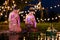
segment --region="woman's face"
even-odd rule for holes
[[[20,11],[18,10],[14,10],[15,13],[18,13]]]
[[[19,13],[19,9],[18,8],[17,13]]]

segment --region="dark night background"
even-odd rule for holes
[[[48,18],[52,19],[50,18],[54,17],[52,18],[57,17],[58,14],[60,14],[60,0],[42,0],[41,3],[42,3],[42,7],[44,7],[46,9],[42,11],[44,11],[44,17],[47,19]],[[18,6],[21,6],[19,7],[25,9],[23,10],[28,10],[30,6],[27,5],[30,4],[35,4],[33,5],[38,4],[39,1],[37,0],[25,0],[29,2],[26,3],[28,4],[23,3],[26,1],[24,0],[23,1],[19,0],[15,0],[15,1]],[[36,17],[40,19],[40,11],[37,11],[36,13]],[[2,6],[5,1],[6,0],[0,0],[0,6]],[[20,20],[23,20],[23,17],[21,17],[22,19]],[[56,7],[57,8],[54,7],[55,5]],[[51,6],[52,8],[53,9],[50,8]],[[47,11],[48,14],[46,14]],[[59,8],[58,6],[59,4]],[[4,17],[3,16],[3,18],[4,18]]]
[[[60,6],[60,1],[60,0],[42,0],[42,5],[44,8],[48,8],[48,10],[53,11],[59,13],[60,13],[60,7],[59,7],[57,6],[59,3]],[[37,4],[38,2],[38,0],[33,0],[30,2],[27,3],[29,4]],[[3,4],[5,0],[0,0],[0,5],[4,5]],[[56,7],[55,9],[54,6],[56,6],[58,7]],[[15,1],[19,1],[21,0],[17,0]],[[49,8],[52,7],[53,7],[52,9]]]

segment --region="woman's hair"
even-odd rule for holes
[[[19,9],[16,5],[13,9],[14,10],[18,10]]]
[[[31,8],[30,6],[29,11],[34,11],[35,13],[35,10],[32,6]]]

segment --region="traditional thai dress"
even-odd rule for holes
[[[29,14],[26,16],[25,23],[28,28],[28,30],[32,30],[29,28],[36,28],[36,21],[34,15],[29,15]]]
[[[18,14],[19,13],[11,12],[9,15],[9,29],[10,31],[19,32],[21,31],[20,24],[20,18]]]

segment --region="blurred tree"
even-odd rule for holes
[[[27,6],[29,2],[33,1],[31,0],[15,0],[16,3],[21,10],[23,10],[25,6]]]
[[[0,0],[0,5],[4,5],[3,4],[5,0]]]

